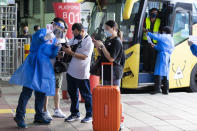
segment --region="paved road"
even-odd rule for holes
[[[123,109],[123,114],[125,118],[125,124],[124,122],[125,127],[122,131],[197,131],[197,93],[176,92],[178,93],[170,93],[168,96],[160,94],[153,96],[145,93],[141,94],[126,94],[122,95]],[[3,95],[0,99],[0,131],[14,131],[18,130],[14,121],[13,122],[13,117],[15,113],[15,109],[17,104],[18,98],[22,88],[18,86],[12,86],[4,82],[0,82],[0,86],[2,90]],[[41,126],[33,124],[34,110],[34,97],[32,97],[27,107],[28,108],[26,116],[26,121],[29,128],[24,130],[31,131],[36,131],[34,130],[41,131],[92,131],[92,123],[84,124],[80,123],[79,121],[71,123],[65,123],[64,119],[56,118],[52,121],[51,125],[45,126]],[[61,108],[68,117],[69,114],[70,100],[61,100]],[[49,111],[53,114],[53,101],[52,96],[49,101]],[[80,111],[83,117],[85,113],[84,103],[80,103]]]

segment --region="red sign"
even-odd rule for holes
[[[73,37],[72,32],[72,25],[77,22],[79,23],[80,21],[80,3],[55,3],[57,2],[53,3],[53,5],[56,18],[57,17],[63,18],[67,24],[68,25],[67,38],[70,39]]]

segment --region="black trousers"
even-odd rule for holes
[[[86,113],[86,117],[92,117],[92,96],[90,88],[90,84],[89,79],[77,79],[73,77],[67,73],[67,77],[68,91],[69,94],[71,99],[71,104],[70,111],[72,115],[75,115],[80,116],[79,107],[79,103],[78,96],[79,98],[78,89],[80,92],[82,97],[84,98],[85,102]]]
[[[154,71],[156,60],[157,51],[153,48],[152,49],[151,43],[150,45],[147,41],[143,41],[143,64],[144,62],[143,67],[144,71],[149,72],[154,72]]]
[[[25,87],[23,87],[23,88],[18,101],[18,105],[16,111],[16,115],[17,119],[22,120],[20,121],[24,121],[26,110],[26,106],[28,102],[32,95],[33,90],[29,88]],[[35,117],[34,119],[38,120],[43,118],[43,111],[42,111],[44,104],[45,97],[45,93],[40,92],[36,91],[35,92],[35,110],[36,112]]]
[[[155,91],[159,91],[161,88],[163,93],[168,93],[169,87],[169,82],[167,78],[167,76],[163,76],[155,75]],[[161,87],[162,85],[163,83],[163,87]],[[162,79],[163,77],[163,81]]]

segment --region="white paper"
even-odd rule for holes
[[[150,37],[148,35],[147,37],[148,43],[153,44],[153,43]]]
[[[53,44],[53,40],[48,40],[46,44],[50,44],[49,45]]]
[[[47,24],[46,26],[47,32],[45,33],[49,33],[53,31],[53,25],[51,24]]]
[[[189,40],[187,41],[191,41],[196,44],[197,44],[197,36],[189,36]]]
[[[4,38],[0,38],[0,50],[6,50],[6,42]]]

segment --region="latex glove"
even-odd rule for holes
[[[51,40],[55,38],[55,36],[53,32],[50,32],[49,34],[48,32],[44,38],[46,40]]]
[[[152,48],[156,47],[155,46],[155,44],[151,44]]]

